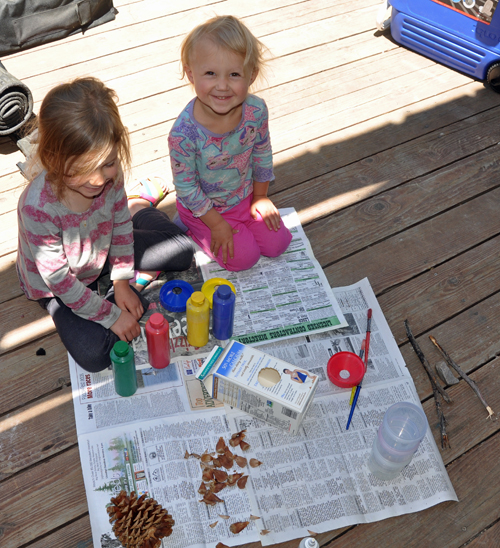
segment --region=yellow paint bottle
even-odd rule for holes
[[[200,291],[195,291],[187,301],[186,306],[187,332],[187,339],[189,344],[196,347],[203,347],[208,343],[209,337],[209,304],[203,293]]]

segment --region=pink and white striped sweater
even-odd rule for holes
[[[131,220],[122,175],[113,183],[107,185],[101,195],[93,200],[91,207],[83,213],[75,213],[64,206],[57,198],[43,170],[27,187],[21,195],[18,206],[18,220],[19,230],[17,268],[22,289],[28,298],[35,300],[47,297],[57,296],[79,316],[98,323],[109,329],[120,315],[120,309],[91,291],[87,286],[98,278],[108,257],[111,280],[130,279],[134,273],[133,234]]]

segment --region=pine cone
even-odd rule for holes
[[[130,497],[123,489],[117,497],[111,498],[111,505],[106,509],[110,515],[109,523],[113,523],[113,530],[116,536],[125,548],[159,548],[161,544],[161,539],[172,534],[172,527],[175,523],[171,515],[154,500],[143,495],[138,498],[135,492],[131,492]]]

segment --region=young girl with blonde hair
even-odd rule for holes
[[[291,240],[291,234],[283,224],[278,211],[267,195],[269,184],[274,178],[271,147],[268,126],[268,111],[264,101],[248,92],[262,67],[263,61],[263,45],[240,20],[231,16],[214,17],[189,33],[182,44],[181,59],[184,73],[194,87],[196,96],[178,117],[169,135],[169,145],[179,216],[188,229],[188,234],[224,268],[234,271],[248,269],[256,263],[261,255],[276,257],[285,251]]]
[[[154,176],[137,183],[127,198],[122,167],[130,167],[130,149],[128,133],[120,118],[114,91],[95,78],[82,78],[53,88],[43,100],[38,117],[38,140],[35,162],[43,168],[30,182],[20,198],[18,208],[19,235],[17,269],[22,288],[28,298],[36,300],[50,313],[64,345],[79,365],[89,371],[100,371],[110,364],[109,353],[117,340],[130,341],[140,334],[139,321],[149,303],[138,292],[160,271],[188,269],[193,253],[191,241],[168,219],[167,215],[155,208],[168,191],[161,177]],[[109,272],[112,285],[104,298],[97,294],[97,279]]]

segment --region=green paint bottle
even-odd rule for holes
[[[117,341],[110,353],[114,378],[115,391],[122,397],[132,396],[137,390],[137,381],[133,349],[124,341]]]

